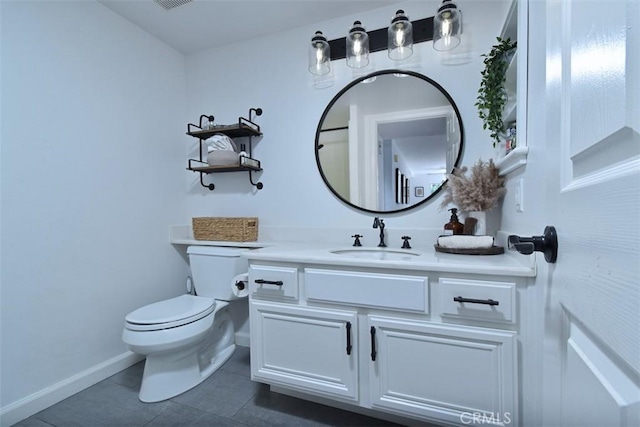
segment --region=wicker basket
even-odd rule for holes
[[[193,217],[192,221],[193,235],[196,240],[219,241],[226,241],[243,242],[256,241],[258,234],[258,217]]]

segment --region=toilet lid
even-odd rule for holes
[[[153,330],[169,328],[178,326],[198,320],[213,312],[215,308],[215,300],[211,298],[188,295],[181,295],[181,296],[147,305],[136,310],[127,315],[125,319],[131,329],[142,330]]]

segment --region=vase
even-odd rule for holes
[[[499,212],[494,209],[487,211],[467,211],[467,218],[475,218],[477,221],[472,235],[486,235],[495,236],[499,228]]]

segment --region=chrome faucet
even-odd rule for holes
[[[381,219],[377,217],[374,218],[373,227],[375,229],[380,229],[380,242],[377,247],[385,247],[387,246],[384,241],[385,236],[384,231],[385,225],[382,219]]]

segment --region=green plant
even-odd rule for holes
[[[483,121],[483,129],[490,129],[493,142],[493,147],[500,141],[499,135],[504,131],[504,124],[502,118],[503,110],[507,100],[507,94],[504,86],[506,79],[506,73],[510,57],[508,53],[517,47],[517,42],[512,42],[510,38],[504,39],[497,37],[498,44],[494,45],[488,54],[483,54],[484,60],[485,68],[481,73],[482,77],[476,104],[479,112],[479,116]]]

